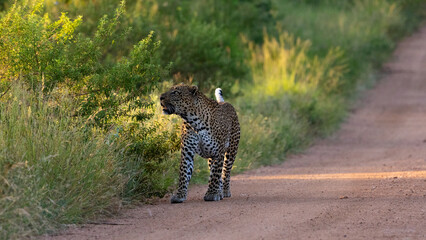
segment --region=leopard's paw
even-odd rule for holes
[[[219,201],[223,199],[223,198],[222,194],[216,193],[206,193],[204,197],[204,200],[207,201]]]
[[[185,201],[186,199],[186,197],[179,197],[178,195],[174,195],[171,197],[171,201],[172,205],[174,203],[181,203]]]
[[[223,196],[224,198],[228,198],[231,197],[231,191],[229,190],[224,190],[223,192]]]

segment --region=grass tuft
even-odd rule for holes
[[[119,195],[124,183],[119,173],[116,162],[120,154],[116,151],[116,146],[105,144],[103,135],[94,129],[86,129],[81,119],[71,118],[65,106],[72,103],[66,97],[62,97],[63,107],[54,107],[54,102],[36,95],[21,85],[13,85],[0,106],[0,144],[1,148],[0,161],[1,176],[0,181],[0,220],[2,228],[0,239],[11,239],[41,233],[45,231],[54,229],[60,223],[75,223],[87,218],[92,218],[99,213],[107,213],[117,208],[120,202]]]

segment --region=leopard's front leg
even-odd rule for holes
[[[181,147],[181,157],[180,168],[179,185],[178,189],[177,194],[172,196],[171,203],[181,203],[186,200],[188,187],[193,171],[193,167],[194,157],[197,150],[198,142],[198,138],[196,134],[192,132],[184,132],[184,130],[182,134]]]

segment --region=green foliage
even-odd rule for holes
[[[270,12],[273,4],[268,0],[240,1],[174,1],[158,0],[140,1],[130,0],[127,4],[128,11],[122,17],[122,26],[133,29],[122,42],[119,47],[111,47],[106,55],[108,60],[120,57],[130,51],[128,42],[133,42],[153,29],[162,43],[159,53],[162,66],[174,62],[171,71],[175,82],[191,82],[198,85],[204,91],[209,91],[215,86],[220,86],[225,89],[230,89],[235,79],[246,81],[249,69],[244,65],[245,51],[240,38],[241,33],[245,35],[251,40],[261,41],[263,37],[262,32],[263,28],[274,29],[273,18]],[[111,0],[101,1],[58,1],[57,5],[48,0],[51,14],[59,16],[61,11],[68,11],[73,16],[84,15],[88,23],[81,27],[79,32],[85,35],[89,35],[97,29],[95,24],[104,13],[111,12],[116,1]]]
[[[271,30],[274,28],[274,19],[272,15],[273,7],[271,0],[207,0],[205,1],[176,1],[167,5],[164,9],[170,15],[174,9],[180,9],[177,13],[179,21],[185,22],[194,18],[198,19],[204,22],[215,23],[221,30],[235,34],[244,34],[251,40],[257,43],[261,43],[263,39],[263,35],[262,33],[264,28]],[[163,3],[168,1],[158,1]]]
[[[73,37],[74,30],[81,22],[81,18],[72,21],[63,14],[59,20],[52,23],[48,16],[41,16],[40,13],[42,5],[40,1],[29,7],[29,2],[24,5],[14,5],[1,20],[0,25],[0,71],[2,78],[2,84],[5,85],[22,74],[33,85],[39,85],[39,82],[44,81],[43,84],[52,85],[50,75],[45,78],[44,72],[55,68],[56,58],[61,55],[65,47]]]
[[[205,90],[211,88],[211,86],[222,86],[229,89],[232,85],[232,78],[237,78],[243,76],[245,72],[242,66],[242,61],[236,60],[231,51],[230,44],[235,44],[226,42],[230,40],[227,33],[213,24],[203,23],[196,21],[183,24],[177,27],[175,36],[164,42],[163,56],[166,59],[173,59],[173,63],[172,73],[177,81],[189,81]]]
[[[106,15],[101,18],[93,37],[88,37],[74,33],[82,21],[80,17],[72,21],[63,13],[58,21],[52,21],[47,14],[42,15],[42,2],[38,1],[33,4],[14,5],[2,19],[0,27],[0,71],[3,85],[20,78],[30,83],[33,89],[41,87],[42,93],[47,93],[56,87],[65,88],[73,94],[81,104],[74,114],[85,116],[99,125],[107,128],[113,120],[120,116],[126,116],[135,109],[145,107],[148,103],[144,97],[159,81],[162,75],[167,72],[167,68],[163,68],[158,62],[156,55],[160,42],[154,42],[152,32],[131,49],[129,57],[124,57],[113,62],[103,63],[104,54],[114,43],[125,36],[130,29],[119,31],[119,21],[124,12],[124,1],[117,9],[112,19]],[[140,118],[143,113],[137,113],[131,117]]]
[[[240,37],[241,33],[247,35],[249,39],[262,39],[262,31],[264,27],[273,28],[273,19],[270,13],[271,5],[270,0],[238,1],[172,1],[160,0],[158,1],[149,1],[145,4],[140,4],[136,6],[142,8],[135,10],[140,14],[132,13],[132,18],[136,17],[140,20],[134,22],[149,22],[160,34],[165,47],[161,59],[174,62],[172,70],[175,82],[191,82],[198,85],[204,91],[210,90],[215,86],[220,86],[225,89],[230,89],[235,79],[246,80],[248,69],[244,64],[245,52]]]

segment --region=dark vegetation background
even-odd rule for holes
[[[337,128],[358,92],[374,83],[375,72],[389,55],[398,39],[414,31],[426,15],[426,3],[421,0],[231,0],[182,0],[178,1],[156,0],[118,2],[111,0],[98,1],[68,0],[28,0],[16,1],[0,0],[0,239],[13,239],[53,231],[64,224],[84,222],[97,216],[113,214],[124,204],[163,196],[173,190],[176,183],[179,160],[179,118],[160,115],[158,93],[177,83],[195,84],[210,97],[217,86],[223,88],[225,99],[237,107],[242,129],[242,138],[233,173],[260,166],[283,161],[287,153],[301,150],[317,137],[325,136]],[[208,168],[205,160],[197,159],[193,182],[206,183]]]

